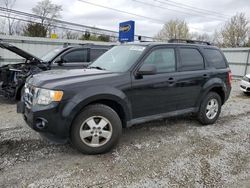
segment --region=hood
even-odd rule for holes
[[[89,81],[92,80],[102,79],[107,77],[111,77],[120,74],[118,73],[113,73],[108,71],[93,69],[79,69],[65,70],[61,69],[63,70],[51,70],[42,72],[38,74],[33,75],[28,79],[28,83],[34,86],[39,87],[50,89],[58,88],[62,88],[66,86],[72,85],[76,83]]]
[[[0,47],[4,49],[6,49],[24,58],[28,60],[34,60],[38,61],[42,62],[40,61],[42,60],[37,57],[19,48],[8,43],[0,42]]]

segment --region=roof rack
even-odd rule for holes
[[[211,43],[206,41],[195,40],[185,39],[171,39],[167,41],[170,43],[181,43],[196,44],[200,44],[211,45]]]

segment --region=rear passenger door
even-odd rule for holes
[[[199,48],[195,47],[192,47],[184,46],[182,47],[178,47],[178,53],[179,61],[178,70],[179,74],[176,78],[176,94],[179,100],[176,106],[177,110],[179,110],[196,107],[197,105],[198,97],[199,97],[201,93],[202,87],[207,80],[209,79],[210,75],[209,71],[205,69],[205,60]]]

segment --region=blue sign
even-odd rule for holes
[[[135,28],[134,30],[135,22],[133,21],[125,21],[127,22],[123,22],[119,24],[119,41],[122,42],[130,42],[134,41],[134,32]]]

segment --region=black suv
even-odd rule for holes
[[[87,67],[89,63],[93,61],[112,47],[114,46],[109,44],[106,45],[88,44],[72,46],[65,45],[64,47],[57,48],[49,52],[40,58],[37,57],[17,47],[7,43],[0,42],[0,47],[8,50],[15,53],[25,59],[25,62],[21,63],[13,63],[5,65],[0,68],[0,94],[8,98],[20,99],[22,89],[25,83],[27,77],[31,75],[39,72],[48,70],[53,69],[71,69],[82,68]]]
[[[214,123],[220,115],[221,107],[229,97],[231,86],[231,72],[224,56],[218,48],[210,45],[173,43],[151,43],[138,43],[126,44],[114,47],[100,57],[86,69],[78,70],[57,70],[40,73],[30,77],[27,81],[25,87],[25,93],[22,100],[18,105],[18,112],[22,113],[25,120],[29,126],[43,135],[50,138],[69,139],[76,148],[83,153],[92,154],[107,152],[118,142],[123,128],[136,124],[157,119],[189,113],[196,114],[199,121],[205,125]]]

